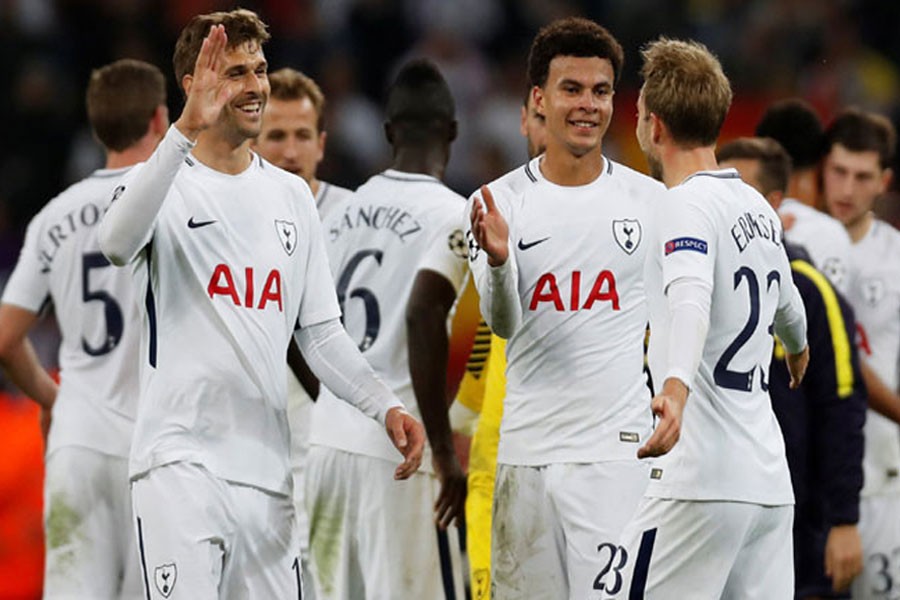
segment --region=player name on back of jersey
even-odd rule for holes
[[[363,205],[351,204],[336,223],[328,229],[329,241],[336,241],[342,234],[364,227],[372,229],[389,231],[397,236],[404,243],[408,237],[422,231],[422,225],[412,214],[402,207],[386,205],[369,204]]]
[[[92,203],[87,203],[77,209],[66,213],[60,220],[46,228],[41,243],[41,249],[39,255],[39,259],[42,265],[42,273],[48,272],[56,255],[63,243],[81,229],[93,227],[99,224],[105,210]]]
[[[731,236],[740,254],[755,240],[767,240],[777,246],[781,247],[781,229],[771,217],[761,213],[755,216],[748,212],[738,217],[731,229]]]

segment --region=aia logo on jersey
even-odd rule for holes
[[[267,308],[270,303],[277,305],[278,312],[283,312],[282,287],[282,280],[280,272],[276,269],[271,270],[258,288],[260,292],[257,298],[255,291],[257,289],[253,267],[246,267],[243,271],[243,280],[236,283],[236,279],[230,267],[225,264],[219,264],[215,268],[208,284],[207,291],[211,299],[221,296],[231,300],[234,305],[263,310]]]
[[[568,281],[570,287],[561,291],[557,277],[552,273],[546,273],[540,276],[535,287],[529,306],[530,310],[534,311],[543,303],[551,303],[557,312],[567,311],[591,310],[596,302],[609,303],[613,311],[620,311],[619,298],[617,293],[615,276],[610,270],[603,270],[597,275],[592,284],[582,304],[582,273],[578,271],[573,271]],[[564,303],[563,298],[565,294],[568,304]]]
[[[177,578],[177,569],[175,563],[168,563],[156,567],[154,574],[154,582],[157,589],[162,596],[166,598],[170,597]]]
[[[281,243],[284,249],[289,256],[292,255],[297,245],[297,230],[295,225],[293,222],[282,220],[275,220],[275,226]]]
[[[882,299],[884,295],[884,282],[880,279],[866,279],[861,282],[861,291],[864,301],[870,306],[876,306]]]
[[[640,243],[642,235],[642,229],[638,220],[634,219],[613,220],[613,230],[614,238],[618,245],[629,255],[633,253],[638,247]]]

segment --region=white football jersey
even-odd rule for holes
[[[784,232],[786,241],[803,247],[809,254],[815,266],[827,276],[836,289],[846,295],[853,284],[853,273],[851,257],[851,239],[840,221],[795,199],[785,198],[778,211],[780,216],[793,218],[793,223]]]
[[[734,169],[698,172],[670,190],[661,203],[658,237],[654,241],[647,274],[651,310],[649,364],[654,382],[661,387],[668,371],[669,317],[664,290],[679,277],[700,278],[712,287],[709,327],[700,362],[684,411],[680,439],[669,453],[655,461],[647,496],[667,499],[753,502],[770,506],[794,503],[783,438],[767,392],[768,370],[773,349],[772,325],[777,310],[799,299],[782,242],[782,225],[777,214],[760,194],[742,181]]]
[[[421,414],[414,395],[409,368],[405,313],[416,275],[422,268],[434,271],[445,277],[459,294],[468,271],[464,238],[458,219],[465,200],[434,177],[389,169],[374,176],[334,208],[323,224],[326,248],[342,309],[345,328],[376,373],[420,422]],[[379,424],[345,402],[339,400],[324,385],[313,409],[311,443],[394,461],[401,457]],[[423,459],[423,469],[430,470],[430,458]]]
[[[48,453],[62,446],[74,445],[121,457],[128,455],[138,398],[138,360],[140,333],[138,310],[129,273],[113,267],[100,251],[97,236],[98,225],[108,206],[113,190],[128,168],[111,170],[102,169],[70,187],[48,203],[30,222],[18,263],[4,291],[3,301],[36,313],[49,301],[53,303],[62,337],[59,354],[61,380],[48,441]]]
[[[855,311],[860,356],[875,372],[888,388],[895,392],[900,391],[900,233],[890,225],[875,219],[866,235],[851,247],[852,265],[857,274],[856,286],[848,296]],[[900,431],[895,423],[869,409],[865,425],[864,484],[862,496],[900,493]]]
[[[541,156],[489,184],[497,206],[509,225],[510,259],[518,272],[517,291],[523,319],[507,342],[507,382],[497,463],[530,466],[569,462],[595,462],[633,458],[651,429],[650,394],[643,368],[643,343],[648,317],[644,280],[644,264],[648,246],[645,237],[653,219],[653,205],[664,189],[658,182],[606,158],[602,174],[584,186],[560,186],[545,179],[540,170]],[[491,294],[486,254],[476,245],[468,222],[476,192],[468,201],[465,217],[470,263],[479,293],[486,299]]]
[[[321,220],[324,221],[331,212],[334,207],[344,202],[346,198],[354,193],[352,190],[345,188],[319,180],[319,187],[315,197],[316,206]]]
[[[189,154],[178,172],[157,217],[146,247],[132,265],[140,293],[145,327],[142,338],[142,390],[130,465],[132,479],[157,466],[178,461],[199,463],[221,479],[282,493],[290,492],[288,421],[286,417],[287,346],[296,324],[305,327],[340,316],[312,194],[304,181],[253,155],[251,166],[235,176],[210,169]]]

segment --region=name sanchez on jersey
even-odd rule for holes
[[[361,206],[354,205],[347,207],[335,226],[328,228],[329,241],[336,241],[343,233],[364,227],[376,230],[385,230],[394,233],[400,241],[405,243],[407,237],[422,230],[422,225],[415,217],[402,207],[383,205],[370,204]]]

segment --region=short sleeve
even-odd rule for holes
[[[49,279],[52,264],[46,257],[42,259],[41,251],[39,247],[40,238],[43,232],[41,213],[29,224],[17,264],[4,290],[2,299],[3,303],[15,305],[36,313],[38,313],[50,294]]]
[[[298,322],[300,327],[305,327],[340,317],[340,311],[337,300],[334,281],[330,268],[324,242],[323,231],[313,200],[307,198],[307,202],[297,202],[301,206],[308,233],[307,261],[305,267]],[[307,188],[304,194],[312,196]]]
[[[423,258],[420,268],[437,272],[446,278],[452,285],[455,291],[459,293],[468,272],[468,247],[465,234],[458,220],[458,213],[455,209],[443,215],[443,220],[434,241]]]
[[[674,189],[669,191],[661,204],[660,235],[662,249],[663,290],[667,289],[670,284],[677,279],[687,277],[700,279],[712,286],[713,285],[717,236],[714,221],[698,204],[696,200],[685,195],[681,189]]]

